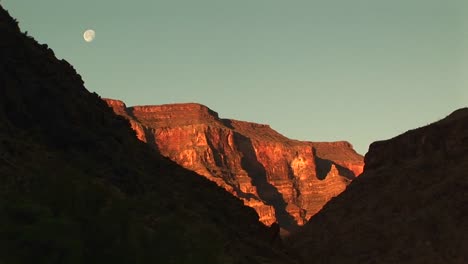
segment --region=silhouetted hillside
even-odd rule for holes
[[[52,50],[21,33],[15,21],[0,6],[0,138],[0,263],[165,263],[290,263],[287,256],[274,247],[276,230],[269,230],[259,223],[256,213],[216,185],[164,158],[136,138],[134,133],[125,119],[114,114],[99,96],[86,90],[80,77],[68,62],[56,59]]]
[[[291,238],[290,242],[306,263],[456,263],[464,264],[468,261],[468,107],[456,111],[444,119],[422,128],[409,131],[392,139],[373,143],[365,157],[365,166],[363,174],[349,185],[346,191],[328,203],[323,210],[310,220],[301,231]]]

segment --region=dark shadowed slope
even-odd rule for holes
[[[290,242],[307,263],[468,263],[468,107],[456,111],[444,119],[425,127],[409,131],[392,139],[373,143],[365,157],[365,166],[363,174],[348,187],[346,191],[326,205],[323,210],[308,222],[301,232],[292,237]]]
[[[127,121],[117,115],[95,94],[89,93],[84,87],[81,78],[67,62],[57,60],[51,50],[21,33],[15,21],[0,6],[0,149],[0,263],[242,263],[290,263],[287,256],[273,246],[276,230],[271,231],[259,223],[255,212],[214,184],[164,158],[136,138]]]

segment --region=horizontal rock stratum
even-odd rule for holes
[[[244,204],[253,208],[257,211],[261,222],[269,226],[276,222],[286,231],[305,224],[309,218],[315,214],[333,197],[341,193],[352,180],[363,171],[363,157],[354,151],[352,145],[346,141],[332,142],[308,142],[289,139],[266,125],[236,120],[219,118],[218,114],[204,105],[193,103],[127,107],[121,100],[105,99],[108,105],[112,107],[114,112],[128,119],[138,138],[148,143],[157,149],[164,155],[186,168],[192,170],[214,182],[242,200]]]

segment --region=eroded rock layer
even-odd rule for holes
[[[326,202],[343,191],[352,179],[361,173],[363,166],[363,158],[353,150],[352,145],[347,142],[307,142],[288,139],[266,125],[220,118],[217,113],[205,106],[193,103],[152,106],[144,106],[126,107],[124,103],[118,100],[106,99],[107,104],[112,107],[116,113],[125,117],[129,120],[139,139],[151,144],[164,155],[186,168],[192,170],[214,182],[242,200],[244,204],[255,209],[263,223],[267,225],[277,222],[285,229],[290,229],[304,224],[312,216],[319,211]]]

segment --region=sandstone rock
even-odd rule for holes
[[[343,191],[352,179],[361,173],[363,166],[363,158],[353,150],[352,145],[347,142],[307,142],[289,139],[272,129],[267,125],[228,119],[220,119],[218,114],[207,107],[196,103],[162,105],[158,106],[137,106],[127,108],[123,102],[110,99],[104,99],[117,113],[128,119],[135,130],[139,139],[151,144],[164,155],[186,168],[192,170],[214,182],[243,201],[245,205],[254,208],[265,225],[270,225],[276,222],[284,229],[293,229],[306,223],[309,218],[319,211],[326,202]]]

